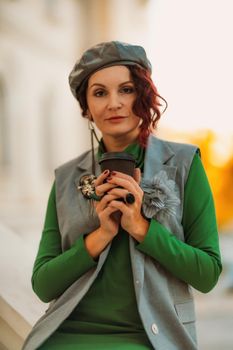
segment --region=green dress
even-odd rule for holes
[[[97,278],[87,293],[72,313],[46,341],[38,348],[42,350],[69,349],[88,350],[109,349],[134,350],[153,349],[147,337],[137,309],[129,251],[129,235],[121,228],[117,236],[113,239],[110,251],[104,265]],[[144,240],[137,245],[137,249],[157,260],[177,277],[203,292],[209,290],[210,285],[214,286],[221,271],[221,264],[215,215],[212,196],[206,176],[199,156],[195,154],[185,188],[183,219],[185,242],[180,241],[170,232],[153,218],[150,222],[149,229]],[[43,301],[48,302],[58,297],[74,282],[97,263],[86,251],[83,237],[79,237],[74,246],[65,252],[61,251],[61,242],[56,209],[55,190],[54,184],[49,199],[44,228],[38,252],[33,269],[32,283],[34,291]],[[125,150],[137,156],[138,162],[137,166],[143,169],[143,150],[137,145],[131,145]],[[202,278],[207,272],[208,278]],[[201,192],[202,198],[201,202],[199,196]]]

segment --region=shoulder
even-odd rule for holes
[[[152,140],[156,139],[155,143],[159,143],[162,147],[168,147],[174,151],[176,153],[184,152],[187,151],[189,152],[198,151],[199,149],[197,145],[186,143],[176,142],[168,140],[161,139],[157,137],[153,136],[152,135]],[[153,141],[152,142],[153,144]]]
[[[91,152],[92,151],[88,150],[77,157],[70,160],[62,164],[55,169],[55,172],[61,172],[67,170],[71,170],[74,168],[78,167],[84,163],[90,160],[91,158]]]
[[[187,178],[193,159],[195,155],[198,151],[198,146],[190,144],[176,142],[165,140],[160,139],[154,136],[151,136],[148,141],[148,145],[146,153],[145,164],[145,171],[148,177],[153,175],[153,173],[162,169],[166,169],[166,171],[174,172],[185,182]]]
[[[166,157],[165,156],[169,158],[172,156],[177,159],[182,158],[180,159],[189,158],[193,158],[193,157],[196,153],[200,154],[199,146],[192,144],[176,142],[168,140],[161,139],[153,135],[151,135],[149,139],[148,145],[148,149],[149,148],[158,152],[164,157]]]
[[[181,143],[169,141],[164,141],[170,146],[168,147],[172,148],[175,154],[176,159],[179,160],[179,159],[181,160],[185,158],[189,159],[192,161],[196,153],[197,154],[200,156],[200,150],[198,146],[194,144],[185,143]]]
[[[83,153],[77,157],[66,162],[55,169],[55,176],[56,190],[57,192],[59,188],[61,192],[62,190],[63,192],[64,188],[69,188],[70,184],[76,183],[77,179],[79,179],[81,173],[82,174],[91,164],[92,159],[91,155],[91,151],[90,150]]]

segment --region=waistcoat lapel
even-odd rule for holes
[[[145,156],[144,167],[144,176],[143,176],[146,181],[151,179],[158,173],[162,170],[166,171],[169,179],[174,179],[176,173],[177,167],[169,165],[169,161],[173,158],[175,154],[171,147],[165,142],[151,135],[148,141],[148,145]]]
[[[92,174],[92,161],[91,152],[89,152],[86,157],[85,157],[77,164],[77,168],[83,171],[88,174]],[[95,162],[96,176],[98,176],[101,172],[100,167],[98,163],[98,158],[97,154],[98,150],[96,148],[95,151]]]

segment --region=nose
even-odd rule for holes
[[[116,92],[112,92],[114,93],[109,94],[108,105],[108,109],[111,110],[116,110],[122,107],[122,102],[120,97]]]

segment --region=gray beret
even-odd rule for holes
[[[118,41],[110,41],[101,43],[85,51],[81,57],[76,63],[74,67],[69,76],[69,81],[70,87],[74,97],[78,99],[81,86],[89,77],[92,74],[96,71],[106,67],[117,65],[138,65],[146,69],[151,73],[151,64],[146,55],[146,53],[143,47],[136,45],[125,43]]]

